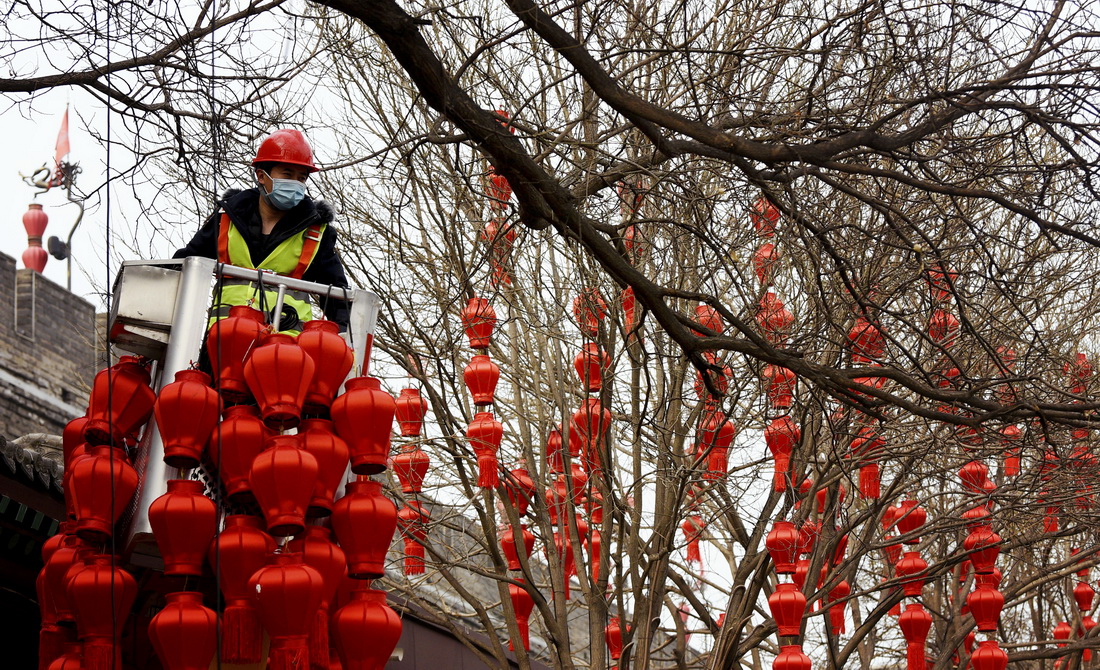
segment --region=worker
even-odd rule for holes
[[[317,297],[326,316],[346,330],[348,319],[347,303],[342,299],[347,283],[343,266],[335,250],[336,231],[333,227],[334,212],[327,202],[311,199],[306,193],[306,185],[311,174],[317,171],[311,147],[300,131],[280,128],[262,141],[252,162],[257,186],[246,190],[229,189],[218,204],[220,208],[207,219],[192,240],[174,254],[174,258],[197,256],[215,259],[235,266],[260,269],[278,274],[336,287],[332,295]],[[268,322],[273,323],[273,312],[278,292],[274,285],[265,283],[263,292],[259,287],[260,282],[224,277],[212,311],[212,321],[227,316],[230,306],[245,304],[268,311]],[[280,315],[279,331],[294,334],[301,330],[302,323],[314,317],[308,294],[287,290]]]

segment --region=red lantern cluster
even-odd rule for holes
[[[493,329],[496,323],[496,313],[486,299],[474,297],[468,303],[462,315],[462,319],[471,348],[483,352],[474,356],[464,371],[464,380],[476,407],[483,408],[493,404],[495,391],[500,374],[499,368],[490,358],[488,354]],[[491,411],[478,411],[467,429],[467,437],[477,459],[478,469],[477,486],[484,488],[495,488],[499,483],[499,462],[497,456],[503,435],[503,425],[495,419]]]
[[[490,281],[495,288],[501,284],[511,285],[513,281],[510,268],[512,251],[518,235],[516,226],[507,220],[508,207],[513,191],[507,179],[496,171],[491,163],[488,167],[485,192],[488,197],[489,216],[481,235],[489,246],[489,256],[493,269]],[[509,116],[504,110],[496,110],[497,115],[507,120]],[[511,132],[515,132],[515,127],[502,122]]]

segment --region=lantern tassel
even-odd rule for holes
[[[71,640],[65,629],[54,624],[46,624],[41,627],[39,642],[39,670],[46,670],[54,660],[62,656],[65,650],[64,645]]]
[[[251,607],[239,605],[228,605],[222,614],[222,660],[227,663],[253,664],[262,661],[262,628],[257,612]]]
[[[907,670],[926,670],[925,650],[925,646],[924,642],[911,642],[907,644]]]
[[[789,457],[785,456],[776,456],[774,464],[774,479],[773,490],[777,492],[782,492],[786,490],[786,473],[789,468]]]
[[[687,545],[687,561],[690,562],[702,563],[700,548],[700,543],[697,535],[696,537],[690,540]]]
[[[517,626],[519,630],[520,639],[523,644],[524,649],[530,651],[529,634],[529,623],[526,621],[517,621]]]
[[[482,488],[495,488],[499,485],[498,464],[497,458],[492,454],[487,456],[482,456],[478,458],[478,468],[479,472],[478,481],[478,486]]]
[[[302,637],[284,638],[280,640],[272,640],[272,646],[269,652],[267,670],[307,670],[310,666],[309,660],[310,656],[306,639]]]
[[[898,602],[888,611],[888,615],[895,617],[899,617],[902,611],[900,602]]]
[[[829,616],[832,633],[834,635],[839,635],[845,633],[845,604],[838,604],[829,607]]]
[[[114,670],[118,668],[122,668],[121,649],[113,640],[95,637],[89,637],[84,640],[82,670]]]
[[[861,498],[866,499],[878,499],[880,496],[880,469],[878,464],[872,462],[864,465],[860,468],[859,485]]]
[[[330,645],[329,626],[329,611],[327,606],[318,609],[315,614],[309,637],[309,649],[310,667],[314,670],[329,670],[328,659],[328,650]]]
[[[425,548],[420,544],[412,540],[406,540],[405,547],[404,575],[417,575],[424,574],[425,570]]]

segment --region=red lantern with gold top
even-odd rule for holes
[[[334,642],[339,655],[342,670],[379,670],[386,665],[398,643],[402,629],[401,618],[387,605],[385,592],[371,589],[360,588],[351,591],[351,600],[334,614],[331,623]]]
[[[253,499],[248,477],[254,460],[263,450],[267,440],[275,434],[261,420],[259,410],[253,406],[243,405],[235,405],[226,409],[224,420],[216,427],[210,438],[208,445],[208,457],[216,469],[229,500],[235,502],[248,501]]]
[[[252,351],[244,365],[244,377],[260,408],[264,424],[277,431],[295,428],[299,425],[306,393],[314,378],[315,362],[297,343],[294,337],[283,333],[270,333],[263,337],[261,345]]]
[[[383,494],[381,483],[369,480],[357,480],[346,484],[346,495],[336,501],[331,519],[332,528],[347,556],[350,576],[356,579],[373,579],[383,577],[386,555],[397,527],[397,509],[395,504]]]
[[[378,474],[386,469],[389,456],[392,426],[396,410],[396,403],[393,397],[381,388],[380,380],[372,377],[357,377],[348,381],[345,386],[345,392],[334,400],[331,407],[331,415],[338,435],[346,441],[351,453],[351,469],[355,474],[364,475]]]
[[[128,572],[114,565],[114,557],[106,554],[88,555],[82,569],[73,574],[68,584],[69,596],[77,622],[78,630],[84,646],[83,667],[87,670],[109,670],[122,667],[120,638],[124,630],[138,592],[136,581]]]
[[[404,534],[404,575],[416,575],[423,574],[425,570],[425,550],[424,543],[426,539],[430,517],[429,511],[418,501],[413,500],[408,502],[398,513],[398,524]]]
[[[149,638],[164,670],[208,670],[217,650],[217,616],[214,611],[204,606],[201,592],[175,592],[166,595],[166,605],[151,620],[148,629]]]
[[[430,457],[415,444],[409,444],[404,446],[401,452],[393,457],[391,465],[401,484],[402,491],[407,494],[422,492],[423,482],[430,465]]]
[[[268,440],[266,449],[254,459],[249,477],[250,487],[264,515],[269,533],[277,537],[291,536],[302,531],[306,514],[313,492],[319,469],[317,459],[310,453],[301,447],[301,435],[275,435]]]
[[[467,429],[467,437],[477,458],[478,468],[478,486],[484,488],[495,488],[499,483],[497,453],[499,449],[503,434],[503,425],[489,412],[478,412]]]
[[[303,329],[296,339],[297,343],[314,363],[315,369],[304,400],[304,409],[313,414],[326,414],[331,403],[352,368],[354,361],[354,354],[339,332],[339,326],[336,322],[320,319],[305,322]]]
[[[322,575],[314,568],[304,563],[301,553],[277,553],[270,556],[269,563],[254,574],[248,582],[261,620],[271,640],[267,670],[304,670],[309,667],[309,655],[308,638],[313,620],[323,598],[325,586]]]
[[[304,419],[300,425],[298,434],[301,439],[301,447],[314,456],[318,464],[318,473],[307,512],[308,516],[312,518],[328,516],[331,512],[335,494],[342,481],[349,462],[350,452],[345,441],[335,434],[333,422],[323,419]]]
[[[264,313],[246,305],[235,305],[230,307],[228,317],[216,321],[208,330],[205,347],[211,363],[218,391],[229,402],[243,403],[251,397],[244,375],[244,367],[245,361],[265,331],[265,318]]]
[[[230,515],[225,518],[225,528],[216,536],[209,549],[207,559],[218,577],[217,582],[225,599],[225,608],[221,615],[222,631],[220,656],[223,662],[245,664],[261,662],[262,629],[249,586],[249,580],[258,570],[266,565],[268,557],[276,548],[275,540],[263,530],[262,518],[246,515]]]
[[[74,459],[68,492],[72,500],[77,519],[76,534],[93,542],[104,542],[112,536],[114,525],[129,505],[138,487],[138,475],[121,450],[105,446],[95,446],[85,457]]]
[[[464,381],[473,398],[474,406],[485,406],[493,403],[495,391],[500,375],[500,368],[486,354],[474,355],[464,370]]]
[[[92,391],[89,398],[88,421],[85,425],[84,434],[85,440],[92,446],[111,444],[122,447],[123,438],[134,433],[147,422],[152,413],[156,395],[150,385],[149,371],[137,356],[122,356],[117,364],[99,372],[94,379]]]
[[[169,575],[184,575],[201,576],[204,558],[217,529],[217,510],[214,502],[204,495],[204,484],[199,480],[177,480],[167,482],[167,492],[152,502],[148,510],[148,519],[164,563],[164,574]]]
[[[529,635],[529,620],[534,604],[532,597],[525,587],[522,579],[516,579],[520,584],[509,584],[508,589],[521,642],[525,650],[530,650]],[[510,641],[509,648],[514,649],[514,644]]]
[[[162,437],[164,448],[163,461],[170,466],[181,469],[192,469],[199,465],[203,450],[220,419],[221,408],[218,394],[210,385],[210,376],[198,370],[180,370],[175,375],[175,381],[162,388],[155,402],[154,411],[157,427]]]
[[[401,437],[417,437],[421,435],[424,418],[428,409],[428,404],[426,399],[422,397],[418,389],[414,388],[403,388],[395,402],[395,414],[400,430]]]
[[[475,297],[470,299],[461,315],[461,320],[471,348],[476,349],[488,349],[490,345],[493,331],[497,322],[497,314],[487,299]]]

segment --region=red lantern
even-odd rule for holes
[[[811,562],[809,558],[799,558],[795,564],[795,569],[792,574],[792,579],[797,588],[800,590],[804,588],[808,574]]]
[[[469,341],[470,347],[474,349],[488,349],[490,345],[493,331],[497,321],[497,316],[489,301],[483,298],[473,297],[468,303],[461,315],[461,320]]]
[[[607,305],[596,288],[588,288],[573,300],[573,312],[581,332],[588,337],[594,339],[598,336],[599,322],[607,315]]]
[[[522,569],[518,551],[515,535],[512,528],[508,527],[501,533],[501,541],[502,547],[507,563],[508,570],[517,571]],[[530,558],[535,542],[535,536],[524,524],[520,524],[522,543],[522,548],[525,556]]]
[[[331,407],[331,415],[338,435],[346,441],[351,453],[352,470],[355,474],[366,475],[377,474],[385,470],[390,450],[390,439],[393,421],[396,411],[396,402],[390,394],[381,389],[380,379],[370,377],[357,377],[348,381],[345,386],[345,392],[334,400]]]
[[[990,584],[979,584],[977,589],[971,592],[966,599],[966,604],[975,619],[979,631],[986,632],[992,632],[996,631],[1005,599],[1002,593]]]
[[[851,589],[847,580],[842,580],[828,593],[828,602],[833,603],[828,607],[831,631],[833,635],[839,635],[845,632],[845,618],[846,600],[851,593]]]
[[[422,492],[423,482],[430,465],[430,457],[415,444],[409,444],[404,447],[400,453],[393,457],[391,465],[401,484],[402,491],[407,494]]]
[[[611,617],[605,629],[605,640],[612,660],[620,660],[623,645],[622,636],[622,629],[619,617]]]
[[[301,447],[301,435],[275,435],[268,440],[266,449],[255,458],[249,476],[250,487],[264,515],[270,535],[281,537],[290,536],[302,532],[306,512],[312,496],[319,469],[317,458]]]
[[[628,286],[621,292],[621,301],[623,313],[624,327],[630,337],[631,336],[638,325],[635,320],[636,312],[636,299],[632,287]]]
[[[695,309],[695,317],[694,321],[701,326],[719,335],[723,332],[725,327],[721,317],[715,308],[704,303],[699,305]],[[704,336],[703,332],[692,330],[697,336]]]
[[[316,364],[289,334],[273,333],[264,336],[261,346],[254,349],[244,364],[244,377],[252,394],[256,398],[265,425],[277,431],[298,427],[306,393],[312,382]]]
[[[795,445],[801,439],[801,432],[799,427],[789,415],[785,415],[772,421],[764,432],[766,443],[774,458],[774,468],[773,491],[786,491],[786,480],[790,465],[790,457]]]
[[[332,321],[318,319],[305,322],[303,329],[296,339],[297,343],[315,364],[314,374],[308,386],[304,402],[305,408],[314,413],[323,413],[327,411],[340,387],[347,377],[354,363],[354,355],[344,338],[339,335],[339,325]]]
[[[205,496],[203,482],[195,480],[170,480],[167,485],[167,492],[151,503],[148,512],[149,523],[164,562],[164,574],[201,576],[203,561],[217,528],[217,510],[214,502]]]
[[[920,596],[927,577],[928,564],[917,551],[907,551],[895,566],[895,574],[901,582],[904,595],[915,597]]]
[[[307,526],[304,532],[286,545],[287,550],[303,554],[303,562],[318,571],[322,578],[324,587],[320,604],[314,615],[309,636],[310,657],[314,659],[327,659],[330,645],[329,638],[329,628],[330,608],[340,584],[347,574],[347,566],[345,553],[331,538],[331,531],[327,528],[319,526]]]
[[[243,403],[250,398],[250,393],[244,377],[244,362],[265,330],[265,317],[262,312],[246,305],[234,305],[229,308],[229,316],[214,323],[207,333],[206,348],[214,374],[219,392],[229,402]]]
[[[386,555],[397,527],[397,508],[382,492],[382,485],[378,482],[367,480],[349,482],[346,486],[346,495],[336,501],[331,520],[333,531],[348,556],[349,576],[356,579],[373,579],[383,577]]]
[[[421,435],[423,421],[428,409],[427,400],[421,396],[419,390],[415,388],[403,388],[395,402],[395,416],[400,428],[401,437],[417,437]]]
[[[577,574],[574,554],[571,540],[566,533],[556,531],[553,535],[554,550],[562,568],[563,584],[563,595],[567,601],[570,597],[570,577]]]
[[[906,535],[917,532],[924,524],[927,518],[927,514],[925,510],[919,506],[919,502],[915,500],[906,500],[901,502],[898,509],[897,524],[898,529],[901,534]],[[907,544],[917,544],[921,541],[919,537],[915,536],[902,541]]]
[[[546,459],[549,473],[554,474],[558,474],[564,472],[564,461],[562,453],[562,442],[563,440],[560,425],[550,431],[547,439],[546,450]],[[571,430],[571,437],[576,433]]]
[[[325,585],[322,575],[314,568],[304,563],[300,553],[277,553],[271,555],[269,564],[257,571],[249,581],[256,607],[264,627],[271,639],[267,669],[272,670],[304,670],[309,667],[309,654],[308,639],[314,615],[319,608],[324,595]]]
[[[926,670],[925,651],[926,640],[932,624],[932,617],[920,603],[909,603],[899,617],[899,625],[907,642],[907,670]]]
[[[794,322],[794,317],[774,292],[768,291],[760,302],[756,320],[767,341],[775,346],[784,346],[788,340],[790,329]]]
[[[781,256],[779,249],[775,244],[769,242],[760,246],[756,251],[753,258],[753,269],[761,284],[766,285],[771,284],[774,276],[775,267]]]
[[[610,369],[612,361],[609,354],[602,350],[599,344],[594,342],[588,342],[583,345],[581,350],[574,359],[574,367],[584,389],[589,392],[599,392],[602,388],[603,374]]]
[[[163,461],[170,466],[181,469],[192,469],[199,465],[204,447],[219,421],[221,408],[217,392],[210,387],[210,378],[206,373],[196,370],[179,370],[175,376],[175,381],[162,388],[154,406],[156,423],[164,444]]]
[[[65,468],[70,467],[73,452],[79,447],[85,445],[84,434],[85,428],[89,419],[85,416],[70,420],[63,429],[62,439],[63,451],[63,464]]]
[[[736,429],[734,425],[723,412],[715,411],[708,413],[699,430],[699,442],[700,456],[706,452],[708,472],[714,477],[724,476],[728,470],[728,452],[736,433]]]
[[[697,515],[693,515],[686,518],[681,526],[687,545],[687,552],[686,559],[689,563],[693,561],[701,565],[702,561],[700,550],[700,536],[706,525],[702,518]]]
[[[425,549],[424,544],[428,530],[427,525],[430,520],[430,512],[418,501],[410,501],[398,513],[398,523],[404,534],[404,574],[409,575],[416,575],[423,574],[425,570]]]
[[[885,345],[885,338],[879,326],[859,315],[847,336],[852,356],[852,364],[857,365],[870,364],[883,357]]]
[[[216,428],[211,436],[208,446],[208,454],[220,478],[228,499],[233,502],[250,501],[252,494],[248,479],[253,461],[261,453],[268,438],[275,434],[262,423],[258,408],[245,405],[235,405],[226,409],[225,418]]]
[[[493,403],[495,390],[500,376],[500,368],[492,361],[488,355],[482,354],[473,356],[470,362],[464,369],[464,381],[473,398],[474,406],[485,406]]]
[[[219,533],[211,545],[207,557],[216,574],[226,605],[222,615],[221,659],[228,663],[258,663],[261,659],[262,630],[249,587],[249,578],[267,564],[267,556],[275,550],[276,543],[263,529],[262,519],[247,515],[231,515],[226,517],[224,530]]]
[[[346,442],[336,435],[332,421],[321,419],[304,419],[299,427],[298,434],[301,440],[301,447],[316,458],[318,465],[318,471],[307,513],[311,517],[328,516],[331,512],[336,491],[342,482],[349,463],[350,453]]]
[[[768,598],[769,607],[778,627],[778,636],[796,636],[800,634],[801,625],[807,602],[806,598],[799,588],[793,583],[782,582],[778,584],[775,591]]]
[[[812,664],[810,659],[802,650],[801,645],[782,645],[779,655],[773,660],[772,670],[812,670]]]
[[[478,468],[478,486],[484,488],[495,488],[499,483],[497,453],[499,449],[503,434],[503,425],[489,412],[478,412],[467,429],[467,437],[477,458]]]
[[[942,309],[937,309],[933,313],[928,326],[928,334],[931,339],[946,348],[954,345],[957,340],[960,326],[958,319],[948,312]]]
[[[352,591],[350,601],[333,615],[332,624],[333,635],[343,670],[381,670],[390,658],[401,636],[402,626],[400,617],[387,605],[385,592],[365,588]]]
[[[971,531],[964,541],[964,548],[968,553],[976,574],[991,574],[994,569],[994,563],[1000,551],[1001,537],[994,532],[987,526],[980,526]]]
[[[55,657],[52,663],[47,666],[41,664],[44,659],[40,658],[40,665],[40,669],[51,670],[84,670],[83,661],[83,645],[78,642],[68,642],[63,644],[62,655]]]
[[[882,453],[886,442],[875,432],[868,428],[863,428],[850,445],[851,454],[860,464],[859,489],[860,497],[864,499],[878,499],[880,495],[880,474],[879,467],[876,461]]]
[[[775,522],[765,541],[766,548],[773,561],[777,574],[794,574],[799,548],[799,533],[794,524],[788,521],[781,520]]]
[[[137,595],[137,583],[129,573],[113,565],[114,556],[100,554],[86,557],[84,567],[73,574],[68,584],[69,595],[82,641],[84,657],[83,666],[86,670],[109,670],[122,667],[120,638]]]
[[[985,484],[988,480],[988,467],[983,463],[979,461],[969,461],[957,472],[965,487],[971,492],[980,494],[984,492],[984,488]]]
[[[974,670],[1006,670],[1008,662],[1008,656],[1006,652],[1000,648],[997,641],[991,639],[981,641],[978,646],[971,656],[970,661]]]
[[[509,499],[519,516],[526,515],[531,501],[536,493],[536,485],[522,462],[506,476],[506,491]]]
[[[967,528],[971,530],[980,525],[987,525],[991,518],[991,514],[988,509],[983,505],[979,505],[965,511],[962,515],[963,520],[966,522]]]
[[[164,670],[208,670],[217,650],[217,615],[202,604],[202,594],[197,592],[175,592],[166,595],[166,605],[151,620],[148,630],[150,640]]]
[[[1082,582],[1077,583],[1073,591],[1073,597],[1080,611],[1086,612],[1091,610],[1094,597],[1096,592],[1089,582]]]
[[[91,445],[113,444],[120,447],[124,437],[133,433],[146,423],[152,413],[156,395],[150,385],[149,371],[136,356],[123,356],[115,365],[101,371],[96,375],[89,400],[88,419],[84,432],[85,440]]]
[[[525,587],[522,580],[517,580],[519,584],[509,584],[508,588],[517,626],[524,649],[530,650],[529,635],[529,620],[534,604],[532,597]],[[509,649],[515,649],[514,645],[510,642]]]
[[[584,446],[584,457],[587,469],[591,472],[602,470],[602,460],[600,452],[605,443],[605,436],[611,424],[611,414],[609,410],[603,408],[598,398],[587,398],[578,410],[573,414],[570,426],[570,442],[572,442],[572,434],[576,433]]]
[[[765,390],[770,406],[776,410],[788,409],[792,406],[797,377],[791,370],[775,365],[769,364],[764,367],[762,374],[765,385]]]
[[[704,357],[712,367],[707,368],[705,372],[706,378],[710,380],[714,388],[715,393],[711,393],[706,387],[706,381],[703,371],[696,370],[696,379],[694,385],[694,390],[697,396],[702,399],[707,407],[715,406],[719,397],[725,395],[728,390],[729,382],[733,375],[732,368],[727,365],[721,365],[719,359],[711,352],[704,352]]]
[[[590,532],[587,544],[590,564],[591,579],[594,584],[599,582],[600,575],[602,543],[602,537],[600,532],[597,528],[593,527]]]
[[[83,556],[90,552],[83,540],[74,534],[64,536],[60,546],[55,549],[45,563],[42,573],[45,591],[48,595],[56,620],[60,622],[72,622],[73,618],[66,578],[68,571],[77,561],[83,566]]]
[[[776,230],[775,225],[779,220],[781,215],[779,211],[773,203],[766,196],[762,196],[753,202],[750,212],[750,218],[757,232],[761,235],[766,237],[770,237],[774,236]]]
[[[74,460],[69,485],[69,492],[77,518],[76,533],[92,542],[104,542],[112,536],[114,525],[127,508],[137,489],[139,475],[129,463],[121,450],[105,446],[96,446],[87,456]]]

